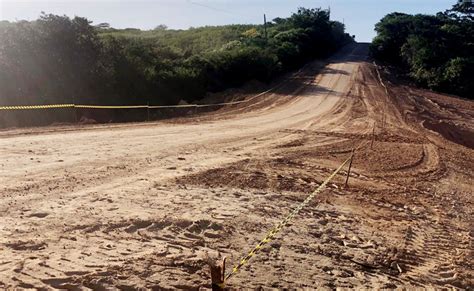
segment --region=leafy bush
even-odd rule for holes
[[[435,16],[427,15],[411,15],[400,13],[391,13],[384,17],[375,27],[377,35],[371,46],[371,52],[374,57],[380,60],[397,66],[407,71],[409,76],[421,85],[430,88],[456,94],[470,98],[474,98],[474,76],[473,72],[474,54],[474,5],[469,2],[455,4],[453,8]]]

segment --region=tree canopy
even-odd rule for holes
[[[387,15],[378,22],[375,27],[377,34],[371,46],[372,55],[380,60],[399,67],[407,71],[409,76],[422,86],[459,95],[470,98],[474,98],[474,3],[467,1],[459,1],[453,8],[435,15],[412,15],[401,13],[392,13]]]

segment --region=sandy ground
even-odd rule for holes
[[[363,142],[369,144],[356,152],[348,188],[344,186],[345,169],[277,237],[274,241],[227,283],[230,288],[352,288],[443,287],[469,289],[474,285],[473,254],[473,236],[474,102],[385,82],[388,91],[382,86],[375,66],[367,60],[367,45],[362,44],[347,48],[331,58],[322,70],[320,63],[310,64],[274,91],[249,102],[194,117],[154,123],[8,130],[0,132],[0,289],[47,289],[98,290],[175,289],[210,288],[210,276],[205,257],[226,256],[229,269],[277,223],[349,156],[353,147]]]

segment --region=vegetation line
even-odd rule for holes
[[[153,30],[145,31],[134,29],[115,29],[104,23],[94,26],[85,18],[42,14],[37,21],[0,22],[0,105],[62,104],[66,103],[108,105],[131,105],[148,104],[152,106],[175,105],[183,101],[191,102],[204,98],[208,92],[217,92],[241,85],[250,80],[267,82],[284,73],[299,67],[311,59],[325,57],[354,39],[345,32],[343,23],[330,20],[329,10],[299,8],[297,12],[287,18],[277,18],[267,23],[267,35],[263,25],[231,25],[195,28],[184,30],[171,30],[162,25]],[[21,125],[26,116],[1,115],[0,124]],[[64,121],[60,113],[54,112],[37,123],[43,123]]]
[[[377,35],[371,46],[371,53],[377,59],[385,63],[396,67],[418,84],[429,88],[470,98],[474,98],[474,3],[469,1],[461,1],[452,8],[434,15],[412,15],[401,13],[391,13],[384,17],[375,27]]]

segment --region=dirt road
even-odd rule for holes
[[[330,59],[322,70],[320,63],[310,64],[269,93],[251,101],[195,117],[155,123],[0,131],[0,289],[31,288],[99,289],[188,288],[209,287],[210,275],[205,262],[206,256],[227,255],[229,264],[234,263],[348,157],[353,147],[375,136],[372,148],[368,145],[356,152],[349,187],[343,188],[344,171],[266,249],[228,283],[230,287],[311,287],[324,288],[347,287],[390,288],[406,286],[444,286],[466,288],[474,285],[473,258],[473,184],[474,152],[470,143],[474,129],[474,103],[387,82],[387,92],[381,83],[375,66],[367,61],[367,45],[361,44],[346,48]]]

